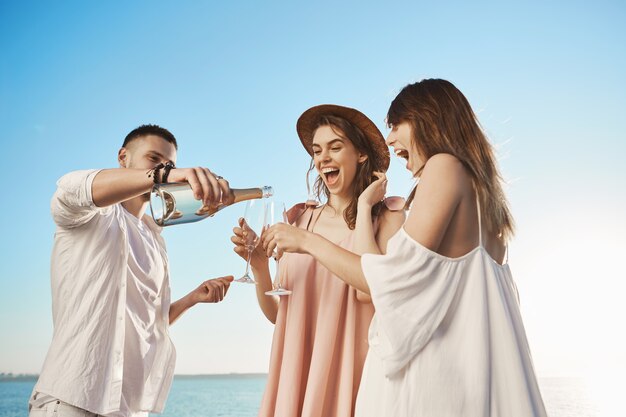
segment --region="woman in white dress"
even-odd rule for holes
[[[280,252],[308,253],[348,284],[371,295],[376,312],[369,331],[370,346],[357,399],[356,416],[423,416],[432,417],[465,416],[521,417],[546,415],[536,379],[519,308],[518,294],[505,256],[507,242],[513,234],[513,222],[503,190],[493,151],[464,95],[448,80],[428,79],[406,86],[392,102],[386,118],[391,131],[386,141],[397,156],[406,160],[406,168],[420,181],[409,197],[410,211],[404,226],[389,241],[386,254],[359,256],[342,249],[320,236],[283,224],[274,226],[264,236],[263,245],[270,254],[276,246]]]

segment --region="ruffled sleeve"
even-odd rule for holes
[[[411,238],[401,227],[398,232],[389,240],[387,253],[383,255],[364,254],[361,259],[362,268],[370,289],[375,311],[375,319],[370,332],[370,349],[381,358],[386,376],[391,377],[404,368],[407,364],[428,342],[448,312],[455,297],[461,278],[457,262],[447,262],[437,254],[425,248]]]

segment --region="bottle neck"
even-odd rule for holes
[[[273,191],[271,187],[266,186],[260,187],[241,189],[230,189],[234,199],[232,203],[254,199],[267,198],[273,195]]]
[[[233,203],[237,203],[243,201],[254,199],[258,199],[263,197],[263,191],[259,188],[248,188],[244,189],[230,189],[233,196]]]

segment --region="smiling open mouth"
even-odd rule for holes
[[[395,151],[396,156],[397,156],[404,159],[408,161],[409,157],[409,155],[408,151],[400,149],[399,149]]]
[[[339,173],[339,169],[337,168],[324,168],[323,170],[322,168],[322,173],[324,176],[328,185],[332,185],[337,181]]]

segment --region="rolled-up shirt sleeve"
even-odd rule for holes
[[[57,181],[57,188],[51,200],[51,213],[54,220],[57,225],[62,227],[69,228],[77,227],[86,223],[93,218],[96,213],[101,209],[94,204],[92,194],[92,184],[95,177],[101,170],[93,169],[95,170],[83,170],[70,172],[62,177]]]
[[[370,289],[373,303],[376,311],[373,325],[370,330],[370,349],[381,358],[386,377],[391,377],[403,368],[426,345],[442,322],[452,303],[461,278],[456,272],[454,263],[443,265],[424,248],[414,241],[401,229],[389,242],[387,254],[383,255],[366,254],[362,256],[361,265]]]

